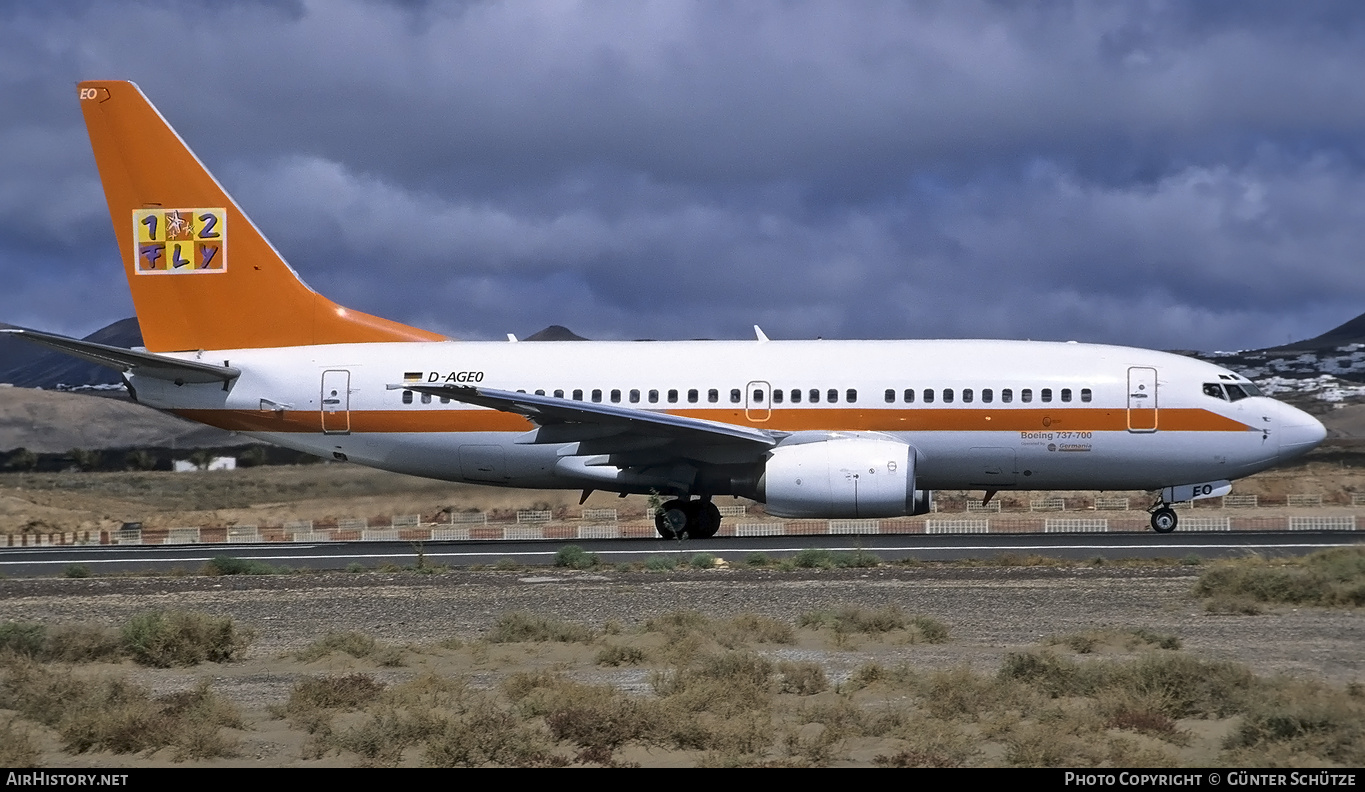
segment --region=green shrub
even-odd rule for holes
[[[669,556],[652,556],[645,561],[645,569],[652,571],[671,571],[677,568],[678,563],[676,558]]]
[[[78,565],[74,564],[66,567],[64,571],[64,577],[75,579],[87,578],[91,576],[91,572],[89,568],[83,565]]]
[[[815,568],[831,568],[835,566],[834,557],[831,551],[821,548],[808,548],[800,551],[790,558],[790,563],[796,568],[808,569]]]
[[[249,631],[237,629],[231,620],[191,611],[152,611],[134,616],[122,628],[122,645],[138,663],[155,667],[168,667],[176,665],[193,665],[203,662],[229,662],[240,658],[253,637]]]
[[[7,651],[27,657],[42,660],[47,636],[46,626],[35,623],[6,622],[0,625],[0,651]]]
[[[577,545],[567,545],[557,552],[555,558],[555,566],[576,569],[587,569],[598,565],[599,560],[597,555],[586,551]]]
[[[283,571],[265,563],[249,559],[221,555],[215,557],[205,564],[202,570],[203,574],[210,576],[250,575],[265,575],[278,574]]]
[[[699,553],[692,556],[688,563],[691,568],[703,570],[710,569],[716,566],[716,557],[710,554],[704,553]]]
[[[772,566],[773,562],[769,556],[763,553],[760,552],[747,555],[744,562],[746,566],[757,568]]]

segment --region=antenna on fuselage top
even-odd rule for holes
[[[757,340],[760,342],[767,342],[770,340],[758,325],[754,325],[753,328],[755,332]]]

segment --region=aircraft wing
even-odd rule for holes
[[[33,330],[13,328],[0,331],[17,337],[94,363],[137,375],[181,383],[195,383],[228,382],[240,376],[240,370],[229,366],[219,366],[101,344]]]
[[[691,445],[741,445],[758,452],[773,447],[785,434],[760,429],[619,406],[469,386],[409,384],[389,384],[388,389],[405,389],[523,416],[542,428],[552,429],[543,442],[571,442],[624,434],[682,442]]]

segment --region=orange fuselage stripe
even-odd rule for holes
[[[1126,409],[1084,408],[1044,409],[874,409],[831,408],[827,409],[774,409],[766,420],[750,420],[743,409],[668,410],[668,414],[787,432],[807,430],[909,432],[988,431],[1032,432],[1037,431],[1128,431],[1131,419]],[[329,430],[346,429],[356,433],[423,433],[526,432],[536,427],[518,415],[495,411],[428,407],[402,410],[355,410],[327,415],[326,426]],[[263,411],[228,409],[179,409],[171,411],[186,419],[233,431],[295,433],[317,433],[323,431],[323,414],[319,411]],[[1204,409],[1172,408],[1159,410],[1157,429],[1166,431],[1239,432],[1251,429],[1247,425]],[[1152,422],[1150,410],[1131,422],[1133,428],[1147,428]]]

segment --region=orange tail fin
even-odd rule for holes
[[[344,308],[308,289],[134,84],[122,81],[88,81],[79,83],[79,96],[146,348],[153,352],[293,346],[338,343],[446,340],[440,335]]]

